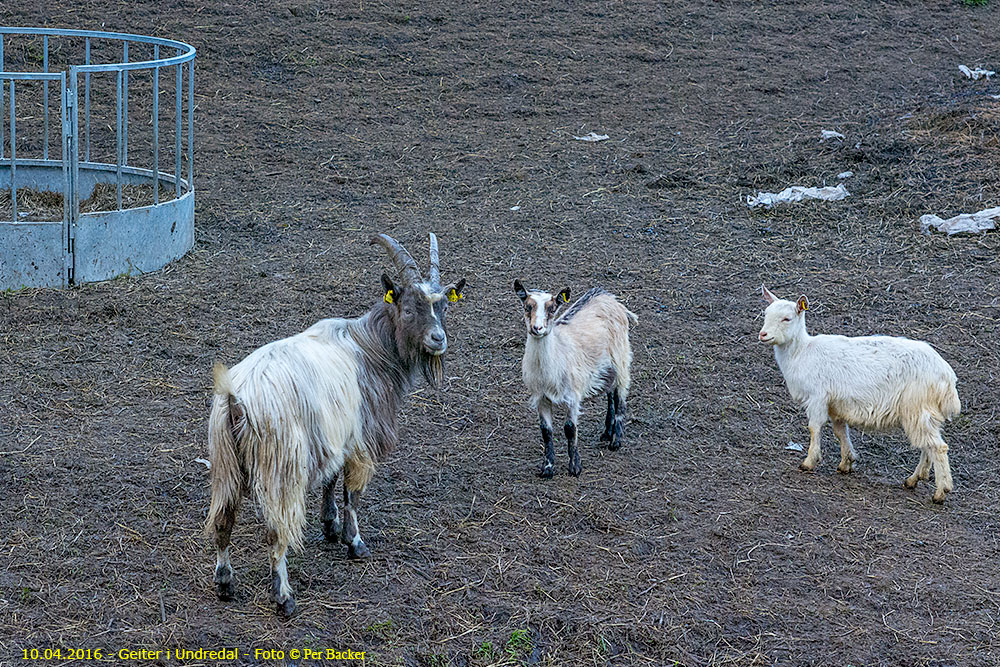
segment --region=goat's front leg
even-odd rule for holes
[[[568,454],[569,460],[568,470],[571,475],[578,476],[582,473],[582,468],[579,454],[577,446],[577,425],[580,409],[578,401],[570,405],[569,415],[564,425],[564,432],[567,439]]]
[[[809,410],[807,413],[809,421],[808,426],[810,434],[810,442],[806,458],[802,462],[799,467],[804,471],[813,471],[822,458],[821,451],[821,434],[822,428],[828,418],[824,408],[822,413],[818,410]]]
[[[339,541],[342,533],[342,525],[336,500],[335,489],[338,478],[340,473],[335,473],[324,486],[321,517],[324,536],[327,542],[335,543]]]
[[[841,445],[841,460],[837,469],[840,474],[847,474],[851,472],[853,465],[858,459],[857,455],[850,438],[849,428],[846,422],[833,420],[832,425],[834,433]]]
[[[554,473],[554,447],[552,427],[552,405],[548,398],[542,397],[538,403],[538,410],[540,430],[544,448],[544,458],[540,469],[538,475],[544,478],[551,478]]]

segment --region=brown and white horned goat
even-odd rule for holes
[[[358,532],[357,511],[360,495],[372,477],[374,467],[397,443],[397,416],[403,396],[420,373],[433,385],[442,379],[442,358],[447,348],[445,317],[448,304],[461,298],[465,280],[444,287],[440,285],[437,238],[430,233],[430,268],[425,280],[409,252],[384,233],[371,240],[385,248],[400,274],[399,284],[382,274],[383,299],[358,319],[324,319],[302,333],[262,346],[229,370],[218,363],[215,368],[215,395],[209,422],[209,446],[211,466],[211,500],[206,529],[217,543],[217,561],[214,579],[219,598],[231,599],[235,587],[229,552],[231,533],[243,494],[253,495],[263,516],[270,559],[272,595],[279,612],[290,616],[295,606],[285,559],[288,547],[301,548],[307,491],[315,483],[323,484],[322,522],[326,540],[346,543],[350,558],[364,558],[371,554]],[[334,493],[339,472],[344,471],[345,520],[341,522]]]
[[[618,450],[623,445],[627,395],[630,385],[630,367],[632,355],[629,339],[629,324],[638,323],[638,317],[619,302],[615,296],[599,288],[589,290],[560,315],[562,308],[569,300],[569,289],[563,289],[557,296],[543,291],[526,289],[519,280],[514,280],[514,290],[523,303],[527,336],[522,364],[523,380],[530,392],[532,404],[537,408],[544,447],[544,459],[538,475],[547,478],[553,477],[554,451],[552,432],[552,409],[554,405],[565,406],[569,414],[563,428],[568,444],[569,473],[577,477],[582,470],[577,444],[577,424],[583,399],[602,394],[607,395],[607,413],[601,441],[608,442],[611,450]]]
[[[879,430],[902,427],[914,448],[920,451],[920,460],[914,472],[903,484],[913,489],[921,479],[927,480],[933,463],[936,485],[933,501],[941,504],[953,486],[946,444],[941,435],[942,424],[960,412],[961,405],[956,388],[956,376],[950,365],[927,343],[901,337],[879,336],[848,337],[837,335],[809,335],[805,325],[806,297],[802,296],[795,302],[777,298],[762,285],[762,295],[768,304],[758,339],[774,349],[774,354],[792,398],[805,408],[810,436],[808,452],[799,468],[811,472],[821,460],[821,429],[828,419],[841,446],[841,460],[837,470],[845,475],[851,471],[857,456],[850,439],[849,426]]]

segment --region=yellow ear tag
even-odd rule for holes
[[[384,302],[390,304],[394,303],[393,302],[393,290],[389,289],[384,296]]]
[[[568,303],[568,296],[564,293],[563,293],[559,296],[561,296],[564,303]]]
[[[455,289],[451,289],[447,296],[448,300],[453,303],[458,301],[459,299],[464,298],[463,295],[459,294]]]

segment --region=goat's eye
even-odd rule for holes
[[[526,306],[525,309],[525,313],[530,313],[532,309],[531,310],[531,306]]]
[[[784,322],[790,322],[792,318],[786,317],[781,320]]]

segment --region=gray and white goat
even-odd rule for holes
[[[611,450],[619,450],[625,439],[626,400],[630,385],[630,369],[632,354],[629,339],[629,324],[636,324],[639,318],[618,301],[615,296],[599,288],[589,290],[566,310],[562,307],[569,302],[569,289],[564,289],[556,295],[543,291],[526,289],[518,279],[512,286],[524,305],[524,317],[527,333],[522,369],[523,380],[530,392],[532,404],[537,408],[544,447],[544,459],[538,475],[547,478],[552,477],[555,457],[552,433],[552,406],[565,406],[569,414],[563,428],[568,444],[569,473],[577,477],[582,470],[577,444],[577,425],[582,403],[585,399],[602,394],[607,395],[607,413],[601,441],[608,442]]]
[[[326,540],[346,543],[350,558],[364,558],[371,554],[359,535],[357,513],[360,496],[373,475],[375,466],[397,443],[397,417],[403,397],[420,373],[433,385],[442,379],[442,358],[447,348],[445,317],[448,304],[461,298],[465,280],[444,287],[440,285],[437,238],[430,233],[430,268],[425,280],[410,254],[392,238],[381,233],[370,242],[384,247],[400,274],[399,284],[382,274],[383,298],[359,319],[324,319],[302,333],[262,346],[230,369],[215,364],[215,395],[209,422],[209,447],[211,467],[211,501],[206,528],[218,547],[214,580],[219,598],[230,599],[234,593],[234,578],[229,552],[231,534],[242,497],[252,494],[264,518],[272,578],[272,596],[279,612],[289,616],[296,608],[286,566],[287,548],[302,548],[307,490],[317,482],[323,485],[322,522]],[[345,520],[341,522],[334,493],[339,472],[344,471]]]

